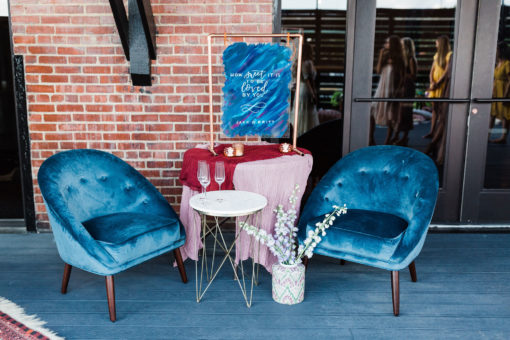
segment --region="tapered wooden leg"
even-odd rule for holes
[[[188,281],[185,269],[182,258],[181,253],[179,248],[178,248],[173,251],[177,264],[180,274],[181,278],[183,283],[187,283]]]
[[[395,316],[399,316],[399,272],[397,271],[392,271],[391,274],[392,297],[393,303],[393,311]]]
[[[106,283],[107,297],[109,310],[110,320],[115,323],[116,319],[115,298],[114,281],[114,277],[112,276],[106,276]]]
[[[340,265],[345,265],[346,261],[343,259],[340,260]]]
[[[302,261],[304,266],[305,266],[305,270],[307,269],[309,261],[309,258],[305,256],[304,256]]]
[[[62,294],[66,294],[67,292],[67,287],[69,282],[72,266],[66,263],[65,265],[63,277],[62,281],[61,292]]]
[[[409,266],[410,275],[411,275],[412,282],[417,282],[417,277],[415,264],[414,260]]]

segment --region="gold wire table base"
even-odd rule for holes
[[[242,259],[239,261],[240,265],[236,265],[234,260],[231,255],[232,250],[240,236],[241,231],[236,225],[236,233],[232,243],[229,247],[220,228],[219,217],[213,215],[214,223],[212,227],[207,223],[206,214],[199,213],[201,216],[202,232],[201,239],[203,244],[200,268],[200,283],[198,272],[198,260],[195,261],[196,287],[196,293],[197,303],[199,303],[225,263],[228,258],[234,272],[234,278],[238,283],[246,303],[247,307],[251,307],[253,295],[253,286],[258,285],[259,269],[260,241],[255,241],[258,244],[256,254],[252,259],[252,269],[250,290],[248,295],[244,268]],[[214,241],[211,265],[209,267],[207,261],[207,251],[206,240],[207,236],[212,236]],[[214,270],[216,247],[218,246],[226,253],[218,267]],[[260,211],[259,211],[245,217],[246,224],[251,217],[252,224],[258,227],[260,222]],[[254,237],[250,236],[249,254],[253,254],[254,250]],[[204,269],[205,267],[205,277],[207,281],[207,285],[203,289]],[[241,274],[241,280],[238,274],[238,268],[240,268]]]

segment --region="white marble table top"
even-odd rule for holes
[[[223,190],[221,191],[215,191],[207,192],[206,198],[205,200],[203,194],[194,195],[189,202],[190,206],[196,211],[207,215],[221,217],[232,217],[249,215],[261,210],[267,205],[267,201],[266,197],[256,193],[246,191],[234,190]]]

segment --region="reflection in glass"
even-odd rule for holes
[[[510,188],[510,146],[507,142],[508,130],[510,127],[510,103],[506,102],[496,101],[491,104],[491,108],[489,122],[489,130],[487,152],[485,168],[485,176],[484,187],[491,189],[506,189]],[[501,10],[499,26],[498,41],[496,52],[496,59],[494,63],[494,76],[492,94],[493,99],[510,99],[510,51],[508,45],[509,41],[507,32],[510,21],[510,6],[507,0],[501,5]]]
[[[379,82],[374,97],[377,98],[399,98],[402,94],[405,71],[405,64],[401,39],[397,35],[392,35],[386,39],[385,43],[379,52],[378,60],[375,73],[379,74]],[[387,133],[383,144],[391,144],[396,140],[393,133],[397,129],[397,125],[400,120],[400,102],[374,102],[371,107],[370,124],[370,145],[375,145],[374,134],[375,124],[387,127]]]
[[[299,137],[309,130],[319,125],[319,120],[316,106],[318,102],[317,100],[316,79],[317,74],[313,59],[313,53],[312,46],[308,43],[304,43],[302,48],[301,69],[301,82],[299,94],[299,105],[298,109],[299,115],[299,121],[297,133]],[[291,111],[291,122],[294,122],[293,112],[294,114],[294,106]],[[294,74],[296,74],[297,63],[294,63]]]
[[[428,94],[428,98],[447,98],[450,92],[451,76],[451,55],[452,55],[449,38],[443,34],[435,42],[436,50],[430,72],[430,84]],[[436,156],[436,164],[442,165],[444,161],[445,148],[444,141],[446,124],[447,122],[448,104],[440,102],[432,102],[432,112],[430,130],[424,137],[432,139],[427,146],[426,153]]]
[[[405,69],[402,94],[404,98],[413,98],[415,95],[416,86],[415,86],[417,70],[417,62],[414,41],[408,37],[404,37],[402,40],[402,44]],[[399,116],[399,120],[397,123],[397,130],[395,131],[394,144],[403,146],[408,145],[409,139],[409,131],[413,129],[413,103],[401,103]],[[402,137],[400,137],[400,133],[402,133]]]
[[[304,35],[301,79],[303,86],[299,95],[305,107],[300,107],[304,114],[299,117],[299,136],[324,122],[341,118],[343,107],[344,72],[345,48],[346,0],[340,1],[336,0],[328,2],[313,0],[302,0],[298,1],[282,1],[282,32],[299,33]],[[313,105],[317,113],[311,115]],[[294,68],[294,83],[297,75]]]
[[[455,1],[432,0],[428,1],[401,1],[377,0],[374,55],[373,97],[381,99],[404,98],[408,99],[449,98],[451,73],[449,67],[452,54],[451,48],[455,24]],[[434,159],[440,170],[444,162],[445,135],[449,106],[445,103],[424,101],[418,102],[406,101],[374,102],[371,106],[370,144],[391,144],[412,147],[428,154]]]
[[[304,41],[302,57],[302,65],[300,93],[296,93],[293,85],[292,104],[296,95],[300,100],[299,110],[297,144],[311,151],[314,159],[314,163],[311,175],[313,181],[318,180],[341,156],[342,151],[343,101],[345,50],[346,12],[347,0],[294,0],[290,1],[282,0],[281,23],[282,33],[300,33],[304,35]],[[298,76],[295,68],[293,74],[294,83]]]
[[[506,42],[499,42],[497,46],[496,59],[496,64],[494,72],[493,93],[493,98],[509,98],[510,82],[510,62],[508,54],[508,48]],[[490,139],[488,142],[498,144],[506,144],[510,117],[510,103],[498,102],[493,102],[491,105],[491,116],[490,123],[491,135],[495,135],[496,139]],[[496,120],[498,120],[498,125],[502,125],[500,129],[496,129],[494,128]]]

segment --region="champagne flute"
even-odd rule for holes
[[[224,162],[220,161],[215,163],[215,181],[218,183],[219,187],[220,192],[221,190],[221,186],[225,181],[225,169]]]
[[[221,162],[215,162],[215,180],[218,185],[219,185],[219,191],[221,191],[221,186],[225,181],[225,169],[224,162],[219,161]],[[217,201],[220,202],[224,199],[218,198]]]
[[[205,161],[198,161],[197,170],[197,178],[200,183],[202,183],[203,178],[202,178],[203,176],[201,171],[202,167],[202,163]],[[201,192],[203,195],[203,186]]]
[[[200,183],[203,188],[204,197],[200,199],[206,199],[206,191],[207,187],[210,183],[210,179],[209,166],[207,162],[203,161],[199,161],[198,165],[197,176]]]

